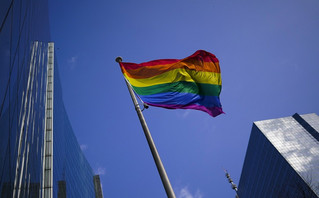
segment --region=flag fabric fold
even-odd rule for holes
[[[222,106],[219,97],[221,90],[221,74],[219,64],[219,60],[212,54],[203,50],[198,50],[192,55],[183,59],[161,59],[138,64],[125,62],[120,62],[121,69],[124,76],[130,84],[135,92],[148,105],[172,109],[194,109],[203,111],[214,117],[215,117],[223,113]]]

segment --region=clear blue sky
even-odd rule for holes
[[[112,0],[85,1],[81,0],[50,0],[50,15],[51,37],[56,45],[65,105],[75,133],[82,148],[94,171],[100,174],[105,197],[123,197],[160,198],[165,197],[165,193],[124,81],[118,65],[114,60],[117,56],[122,56],[124,61],[138,63],[160,58],[185,58],[199,49],[206,50],[216,55],[220,61],[223,83],[221,100],[225,114],[213,118],[204,112],[192,110],[170,110],[152,107],[145,111],[144,114],[174,190],[178,198],[224,198],[235,197],[224,175],[223,168],[228,169],[234,181],[238,184],[253,121],[289,116],[295,113],[319,113],[319,0],[311,0],[182,0],[149,1],[145,0],[126,1]]]

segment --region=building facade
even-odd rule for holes
[[[44,0],[2,0],[0,4],[0,111],[0,198],[11,197],[102,197],[100,183],[96,181],[93,170],[84,155],[78,143],[67,115],[62,98],[62,90],[59,77],[58,67],[54,50],[54,43],[50,41],[50,34],[48,12],[48,2]],[[100,189],[98,195],[95,189]]]
[[[254,122],[248,146],[242,171],[238,188],[238,194],[240,198],[248,198],[252,197],[257,198],[315,198],[319,197],[319,116],[315,114],[308,114],[304,115],[294,114],[294,116]]]

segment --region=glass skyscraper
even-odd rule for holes
[[[238,190],[238,194],[240,198],[307,198],[315,198],[319,197],[319,116],[315,114],[308,114],[304,115],[294,114],[294,116],[255,122],[253,125],[249,142],[239,184]]]
[[[99,175],[95,175],[84,155],[78,143],[67,115],[62,98],[62,90],[59,77],[58,67],[54,51],[54,43],[50,41],[50,36],[48,12],[48,2],[44,0],[0,0],[0,110],[0,198],[13,197],[77,197],[102,197]]]

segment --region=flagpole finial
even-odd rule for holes
[[[114,60],[119,63],[122,62],[123,58],[122,60],[122,57],[119,56]]]

